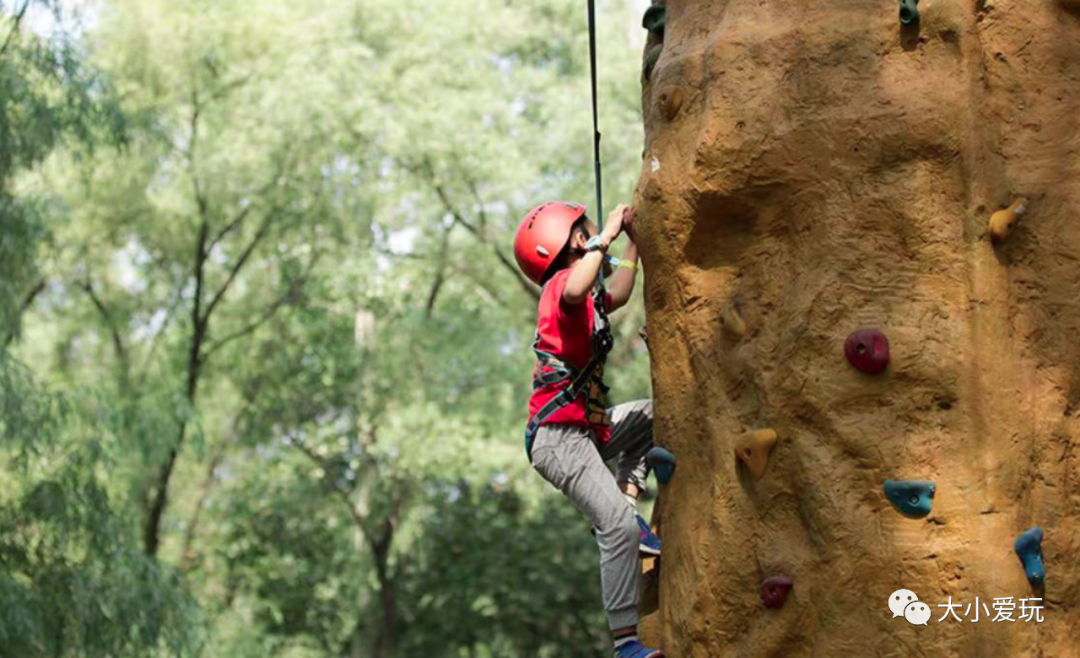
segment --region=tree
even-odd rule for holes
[[[260,14],[262,32],[247,31],[243,20],[254,8],[118,2],[111,5],[96,38],[101,63],[115,76],[128,113],[146,118],[127,152],[56,167],[53,179],[72,192],[65,200],[76,220],[57,230],[59,241],[68,246],[57,255],[58,271],[76,271],[77,280],[58,282],[84,294],[110,344],[121,394],[138,406],[150,381],[177,367],[162,393],[178,397],[172,437],[152,437],[142,486],[145,503],[143,542],[147,554],[157,555],[174,473],[214,362],[234,342],[244,340],[283,309],[301,302],[310,272],[331,243],[356,230],[342,222],[364,220],[358,200],[341,193],[356,179],[360,166],[348,157],[354,128],[346,106],[336,113],[326,112],[328,103],[341,103],[342,93],[308,73],[323,56],[347,57],[350,52],[311,48],[299,53],[273,30],[288,29],[304,7],[296,4],[293,15]],[[307,101],[283,107],[275,95],[286,89]],[[117,256],[126,260],[127,273],[116,271]],[[132,373],[134,360],[145,365]]]
[[[509,656],[529,648],[549,623],[580,653],[602,646],[595,558],[585,526],[573,525],[567,549],[543,558],[550,585],[528,596],[512,581],[505,535],[521,532],[512,554],[540,553],[576,514],[529,471],[521,444],[537,290],[517,275],[509,248],[512,231],[524,210],[547,197],[585,198],[592,186],[584,13],[574,0],[527,3],[329,2],[166,3],[111,0],[87,35],[91,60],[115,86],[129,122],[126,148],[85,153],[68,147],[20,178],[20,195],[49,199],[40,216],[50,238],[41,267],[44,290],[25,318],[30,339],[16,344],[19,356],[63,392],[90,390],[109,403],[108,477],[98,483],[119,515],[108,531],[141,544],[149,562],[190,589],[204,616],[208,656],[428,655],[439,638],[413,635],[411,623],[438,624],[430,615],[455,611],[466,629],[452,641],[463,652]],[[605,104],[609,197],[628,197],[637,158],[638,113],[633,97],[633,52],[604,48],[612,102]],[[491,522],[472,544],[476,583],[462,592],[427,569],[446,566],[438,550],[467,533],[471,513]],[[641,352],[626,350],[617,390],[637,397],[649,389]],[[606,43],[625,45],[622,3],[601,34]],[[489,624],[492,610],[507,620],[488,635],[474,625]],[[617,327],[622,336],[636,335],[639,313]],[[439,590],[437,605],[424,593]]]
[[[3,265],[0,293],[0,451],[0,653],[27,657],[62,656],[100,657],[141,656],[160,650],[171,655],[189,655],[197,648],[198,617],[193,603],[169,572],[144,557],[121,532],[122,512],[109,497],[102,474],[110,467],[109,453],[114,441],[110,403],[89,394],[65,396],[37,382],[25,366],[10,356],[8,346],[19,336],[22,315],[47,286],[38,275],[38,248],[47,235],[42,219],[42,200],[13,189],[13,181],[25,170],[41,162],[61,141],[83,151],[100,142],[108,145],[122,137],[120,119],[102,82],[81,62],[74,44],[66,40],[50,42],[23,32],[23,21],[34,3],[22,2],[10,19],[4,14],[4,36],[0,46],[0,261]]]

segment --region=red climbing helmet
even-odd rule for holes
[[[567,243],[573,224],[586,214],[586,207],[581,205],[557,201],[542,204],[534,208],[524,217],[515,234],[514,243],[514,252],[518,265],[528,278],[539,286],[545,272]]]

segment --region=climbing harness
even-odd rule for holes
[[[613,343],[605,304],[604,269],[601,265],[597,282],[592,292],[594,303],[594,321],[591,339],[591,356],[585,367],[579,370],[551,354],[539,349],[539,331],[532,347],[538,358],[533,384],[534,390],[569,380],[569,384],[558,394],[550,400],[530,419],[525,432],[525,445],[528,458],[531,463],[533,442],[541,424],[559,410],[577,400],[582,394],[586,394],[586,416],[592,425],[607,425],[606,395],[609,389],[603,382],[604,363]],[[596,190],[598,233],[603,232],[603,209],[600,147],[601,139],[598,115],[595,0],[588,0],[588,10],[592,111],[594,134],[594,169]],[[617,267],[621,261],[605,255],[604,261]]]
[[[592,425],[607,425],[606,396],[609,389],[603,382],[604,363],[613,344],[613,340],[603,298],[606,293],[599,283],[594,289],[594,325],[591,340],[592,353],[585,367],[580,370],[538,347],[540,338],[538,331],[532,347],[538,358],[533,384],[535,390],[570,380],[569,384],[558,394],[550,400],[530,419],[525,432],[525,446],[528,459],[532,462],[532,447],[537,432],[542,424],[554,413],[578,399],[582,394],[586,394],[586,417]]]

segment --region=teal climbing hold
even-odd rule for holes
[[[1043,535],[1042,527],[1036,526],[1023,533],[1015,540],[1014,548],[1024,568],[1029,583],[1034,587],[1038,586],[1044,581],[1045,575],[1041,546]]]
[[[933,499],[936,492],[936,486],[933,482],[919,481],[898,481],[889,479],[885,481],[884,486],[885,495],[893,506],[902,514],[907,517],[916,519],[925,517],[931,512]]]
[[[646,462],[656,475],[657,480],[662,484],[668,484],[673,476],[676,464],[676,460],[674,455],[665,449],[658,446],[653,448],[646,454]]]
[[[643,19],[642,26],[650,32],[656,34],[662,38],[664,31],[666,20],[666,6],[653,4],[645,13]]]
[[[920,21],[920,15],[917,6],[919,0],[900,0],[900,4],[899,15],[901,24],[905,26],[910,26],[916,24]]]

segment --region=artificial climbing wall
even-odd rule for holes
[[[671,0],[645,17],[650,36],[643,58],[644,155],[636,204],[643,255],[659,441],[679,458],[675,478],[661,489],[660,531],[665,544],[658,611],[648,624],[677,658],[833,656],[1080,656],[1080,0],[926,0],[907,3],[903,25],[898,0]],[[995,598],[1041,599],[1043,622],[973,620],[975,599],[994,616]],[[896,589],[909,589],[933,609],[926,627],[889,612],[888,598]],[[1015,542],[1035,525],[1041,527],[1045,581],[1040,582],[1038,541]],[[949,597],[969,608],[939,622]]]

